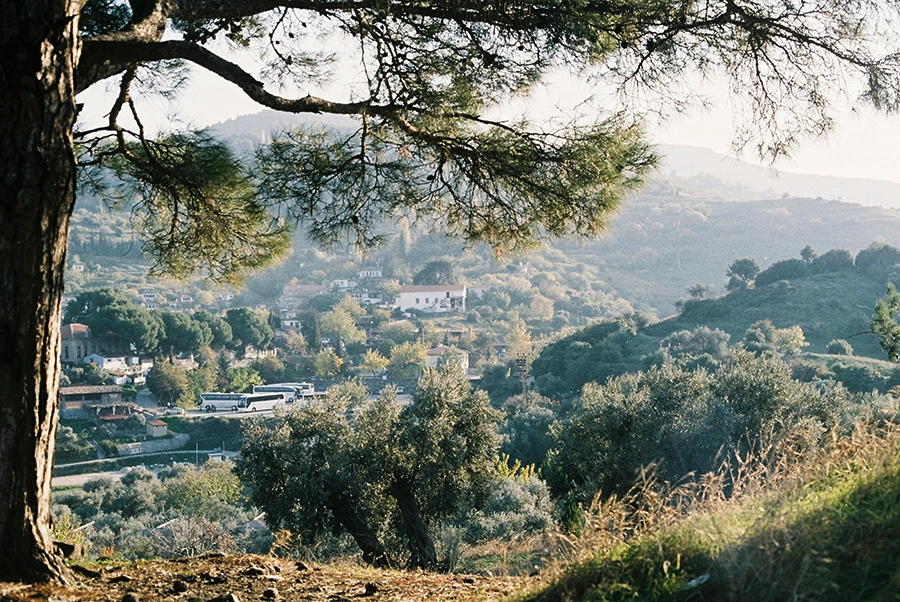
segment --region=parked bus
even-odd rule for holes
[[[286,400],[284,392],[265,392],[261,393],[244,394],[238,409],[242,412],[253,412],[257,411],[270,410],[277,407],[283,407]]]
[[[315,391],[313,383],[303,382],[298,383],[281,383],[286,386],[291,386],[295,388],[296,392],[296,395],[298,398],[307,397],[323,394]]]
[[[237,393],[203,392],[200,396],[199,407],[209,412],[220,410],[230,411],[237,411],[245,394]]]
[[[270,392],[279,393],[283,393],[285,398],[285,403],[294,403],[295,399],[298,395],[298,391],[296,387],[289,383],[279,383],[281,384],[259,385],[253,387],[253,393],[266,393]]]
[[[285,383],[275,383],[267,385],[260,385],[253,388],[254,393],[261,392],[282,392],[286,394],[287,403],[292,403],[297,400],[303,398],[311,397],[324,394],[320,392],[316,392],[313,383],[303,382],[298,383],[290,382]]]

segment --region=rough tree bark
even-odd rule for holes
[[[399,481],[392,486],[392,494],[398,505],[406,532],[410,554],[410,568],[434,568],[437,564],[436,550],[427,525],[421,511],[416,497],[408,483],[404,481]]]
[[[4,546],[0,568],[0,580],[69,581],[72,576],[53,544],[50,529],[50,493],[52,460],[57,423],[61,301],[69,221],[75,199],[75,162],[71,135],[76,112],[73,75],[80,44],[77,31],[79,3],[72,0],[0,0],[0,540]]]
[[[396,566],[380,541],[364,519],[358,513],[355,505],[342,488],[337,487],[332,490],[329,500],[331,511],[340,523],[353,538],[362,551],[364,561],[377,568],[392,568]]]

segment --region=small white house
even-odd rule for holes
[[[416,310],[428,313],[465,312],[466,289],[464,285],[408,285],[400,287],[400,293],[395,299],[394,306],[402,311]]]
[[[105,356],[98,354],[91,354],[84,357],[83,362],[92,364],[98,368],[106,370],[122,370],[126,368],[127,365],[125,356]]]

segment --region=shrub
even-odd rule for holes
[[[568,423],[556,423],[551,431],[557,447],[544,475],[554,495],[558,497],[574,494],[579,501],[586,504],[597,490],[609,493],[627,491],[643,467],[656,464],[661,479],[674,483],[691,474],[693,478],[716,469],[723,454],[740,451],[754,445],[761,433],[771,431],[776,433],[802,425],[811,441],[837,425],[851,403],[852,397],[841,385],[825,383],[815,386],[794,381],[788,364],[771,356],[757,357],[746,351],[738,350],[712,374],[702,370],[690,372],[673,365],[658,367],[643,373],[611,379],[606,385],[589,384],[584,390],[581,410]]]
[[[853,356],[853,348],[845,339],[836,339],[829,342],[826,347],[827,353],[835,355]]]

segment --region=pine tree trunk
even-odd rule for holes
[[[411,556],[410,561],[410,568],[423,568],[430,569],[435,567],[437,563],[435,547],[427,525],[421,513],[418,502],[412,490],[406,482],[397,482],[392,488],[392,494],[398,505],[405,528],[408,541],[408,545]]]
[[[0,580],[68,581],[72,576],[51,540],[50,491],[53,449],[57,425],[61,301],[69,220],[74,204],[75,182],[72,130],[75,114],[73,73],[78,51],[78,3],[71,0],[0,0],[0,541],[3,545]]]

